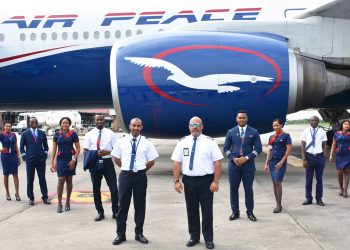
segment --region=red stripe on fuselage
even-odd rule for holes
[[[44,50],[32,52],[18,55],[9,57],[1,58],[0,59],[0,63],[1,63],[9,61],[14,60],[25,57],[31,56],[33,55],[47,52],[64,48],[66,48],[71,47],[76,45],[69,45],[71,46],[67,46],[55,48]]]

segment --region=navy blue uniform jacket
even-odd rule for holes
[[[48,146],[46,134],[41,130],[37,129],[37,138],[36,143],[33,137],[32,132],[29,128],[21,135],[20,148],[20,152],[23,158],[26,160],[27,164],[29,164],[36,161],[37,160],[46,160],[48,155]]]
[[[262,152],[262,146],[261,142],[260,137],[257,130],[249,126],[247,126],[245,133],[244,142],[243,140],[242,148],[243,156],[248,156],[249,160],[244,164],[245,167],[255,171],[254,159]],[[233,158],[237,158],[242,156],[240,151],[241,147],[241,140],[240,136],[239,125],[227,131],[226,137],[224,145],[224,151],[226,155],[229,160],[229,164],[236,165],[232,162]]]

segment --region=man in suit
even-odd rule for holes
[[[20,150],[22,158],[26,163],[27,179],[27,195],[29,199],[29,205],[34,205],[34,200],[33,185],[36,169],[39,180],[43,203],[48,205],[52,203],[48,199],[48,192],[47,185],[45,177],[46,167],[46,161],[48,154],[48,147],[47,138],[44,132],[37,128],[38,124],[37,118],[33,117],[30,120],[30,129],[26,130],[21,136],[20,146]]]
[[[238,189],[242,180],[245,192],[245,201],[247,217],[252,221],[256,221],[257,220],[253,213],[254,206],[253,189],[253,185],[255,170],[256,170],[254,160],[262,151],[262,147],[260,137],[257,130],[247,125],[248,120],[247,111],[241,110],[237,112],[236,121],[238,126],[228,130],[224,145],[224,151],[229,161],[228,166],[229,172],[230,194],[230,198],[232,213],[228,220],[237,220],[240,216]]]

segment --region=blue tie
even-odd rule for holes
[[[244,130],[245,129],[241,128],[241,132],[240,136],[242,140],[244,137],[244,133],[245,135]]]
[[[315,127],[314,129],[313,127],[312,139],[312,143],[313,149],[315,146],[316,132],[316,131]]]
[[[130,170],[133,170],[134,168],[135,159],[136,155],[136,138],[131,139],[133,140],[132,147],[131,156],[130,165],[129,169],[130,167]]]
[[[193,164],[195,152],[196,144],[197,137],[194,137],[193,139],[194,141],[191,152],[190,161],[189,168],[190,172],[193,168]]]

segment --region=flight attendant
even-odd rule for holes
[[[57,172],[58,178],[57,192],[58,198],[58,202],[57,213],[62,213],[62,196],[65,182],[67,189],[67,193],[65,207],[65,211],[70,211],[70,198],[72,191],[73,185],[72,180],[75,173],[77,163],[77,159],[80,152],[80,148],[79,139],[77,133],[68,129],[71,125],[71,119],[68,117],[63,117],[60,121],[61,130],[56,132],[53,138],[53,147],[51,159],[51,172]]]
[[[289,134],[283,131],[283,124],[282,120],[277,118],[278,119],[274,119],[272,124],[275,134],[270,136],[268,143],[268,151],[265,165],[264,169],[266,172],[270,172],[273,183],[273,188],[276,201],[276,207],[273,211],[273,213],[280,213],[282,210],[281,200],[282,198],[282,185],[281,185],[287,166],[287,159],[290,154],[292,146],[291,142],[291,138]]]
[[[0,150],[1,156],[2,167],[3,167],[4,182],[6,193],[6,197],[9,202],[11,199],[8,181],[9,175],[13,175],[14,182],[15,188],[15,196],[17,201],[21,200],[19,193],[18,167],[20,164],[19,151],[17,143],[17,138],[15,134],[11,132],[12,124],[7,121],[4,124],[4,131],[0,135],[0,141],[2,145],[2,149]]]
[[[349,132],[350,126],[350,121],[345,119],[340,126],[340,130],[335,133],[333,139],[329,160],[333,161],[335,151],[335,159],[336,167],[338,171],[338,180],[340,188],[339,195],[347,199],[348,195],[347,191],[350,177],[350,130]]]

